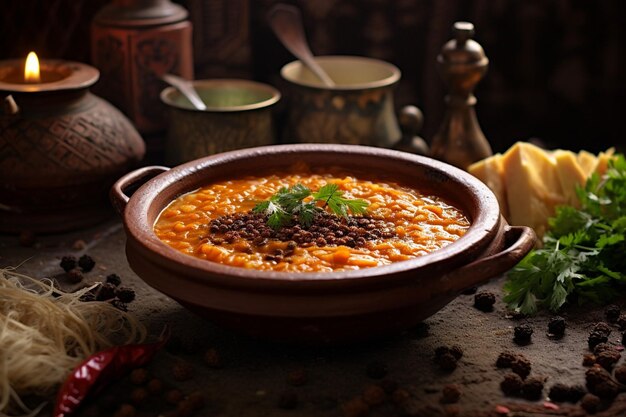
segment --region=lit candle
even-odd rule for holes
[[[26,59],[24,73],[24,78],[25,82],[30,83],[38,83],[41,81],[40,76],[40,70],[39,61],[37,56],[34,52],[30,52]]]

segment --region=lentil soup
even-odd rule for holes
[[[327,272],[375,267],[421,256],[448,245],[463,236],[470,225],[468,218],[459,210],[438,197],[386,180],[370,180],[339,169],[328,168],[320,171],[298,167],[288,172],[219,181],[179,197],[161,212],[154,225],[154,230],[158,238],[171,247],[191,256],[228,265],[260,270],[299,272]],[[327,184],[336,184],[346,198],[362,199],[368,202],[367,214],[343,217],[324,211],[317,215],[311,225],[289,224],[277,229],[267,226],[267,215],[251,211],[259,201],[267,200],[281,189],[300,183],[314,191]]]

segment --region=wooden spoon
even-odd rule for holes
[[[303,63],[310,70],[328,87],[335,87],[335,83],[319,65],[315,60],[307,42],[302,23],[302,17],[299,9],[294,6],[279,3],[270,10],[267,16],[269,23],[275,34],[286,48]]]

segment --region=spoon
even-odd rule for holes
[[[195,89],[190,82],[178,76],[171,74],[164,74],[161,78],[167,83],[173,86],[179,90],[191,103],[195,109],[200,110],[206,110],[207,107],[202,100]]]
[[[302,23],[302,17],[299,9],[294,6],[283,4],[278,4],[269,11],[267,16],[269,23],[275,34],[279,38],[283,45],[323,82],[326,87],[334,87],[336,85],[328,75],[319,65],[315,60],[307,42]]]

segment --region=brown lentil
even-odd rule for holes
[[[519,375],[524,379],[530,374],[531,368],[531,364],[529,360],[525,356],[518,354],[513,362],[511,362],[511,370],[515,373]]]
[[[131,393],[131,397],[130,395],[131,400],[135,405],[139,405],[145,402],[146,399],[148,398],[149,394],[148,390],[144,388],[135,388]]]
[[[165,396],[166,402],[175,405],[182,401],[184,397],[182,392],[180,390],[176,389],[172,389],[167,392]]]
[[[443,387],[442,393],[441,402],[445,404],[450,404],[457,403],[461,397],[462,393],[460,386],[456,384],[448,384]]]
[[[154,378],[149,381],[147,385],[148,391],[152,394],[157,394],[161,392],[162,392],[164,385],[163,387],[163,383],[160,379]]]
[[[133,370],[130,375],[130,379],[131,383],[137,385],[141,385],[145,384],[148,380],[149,376],[149,374],[147,370],[143,368],[139,368]]]
[[[601,405],[601,401],[599,397],[593,394],[587,393],[582,397],[581,402],[581,407],[587,412],[591,414],[595,414],[599,409]]]
[[[216,349],[212,348],[210,348],[205,352],[204,359],[206,364],[211,368],[217,369],[222,367],[222,363],[220,354],[219,353]]]
[[[194,371],[193,367],[190,363],[183,361],[179,361],[173,365],[172,370],[172,374],[175,380],[180,381],[185,381],[191,379],[194,375]]]

